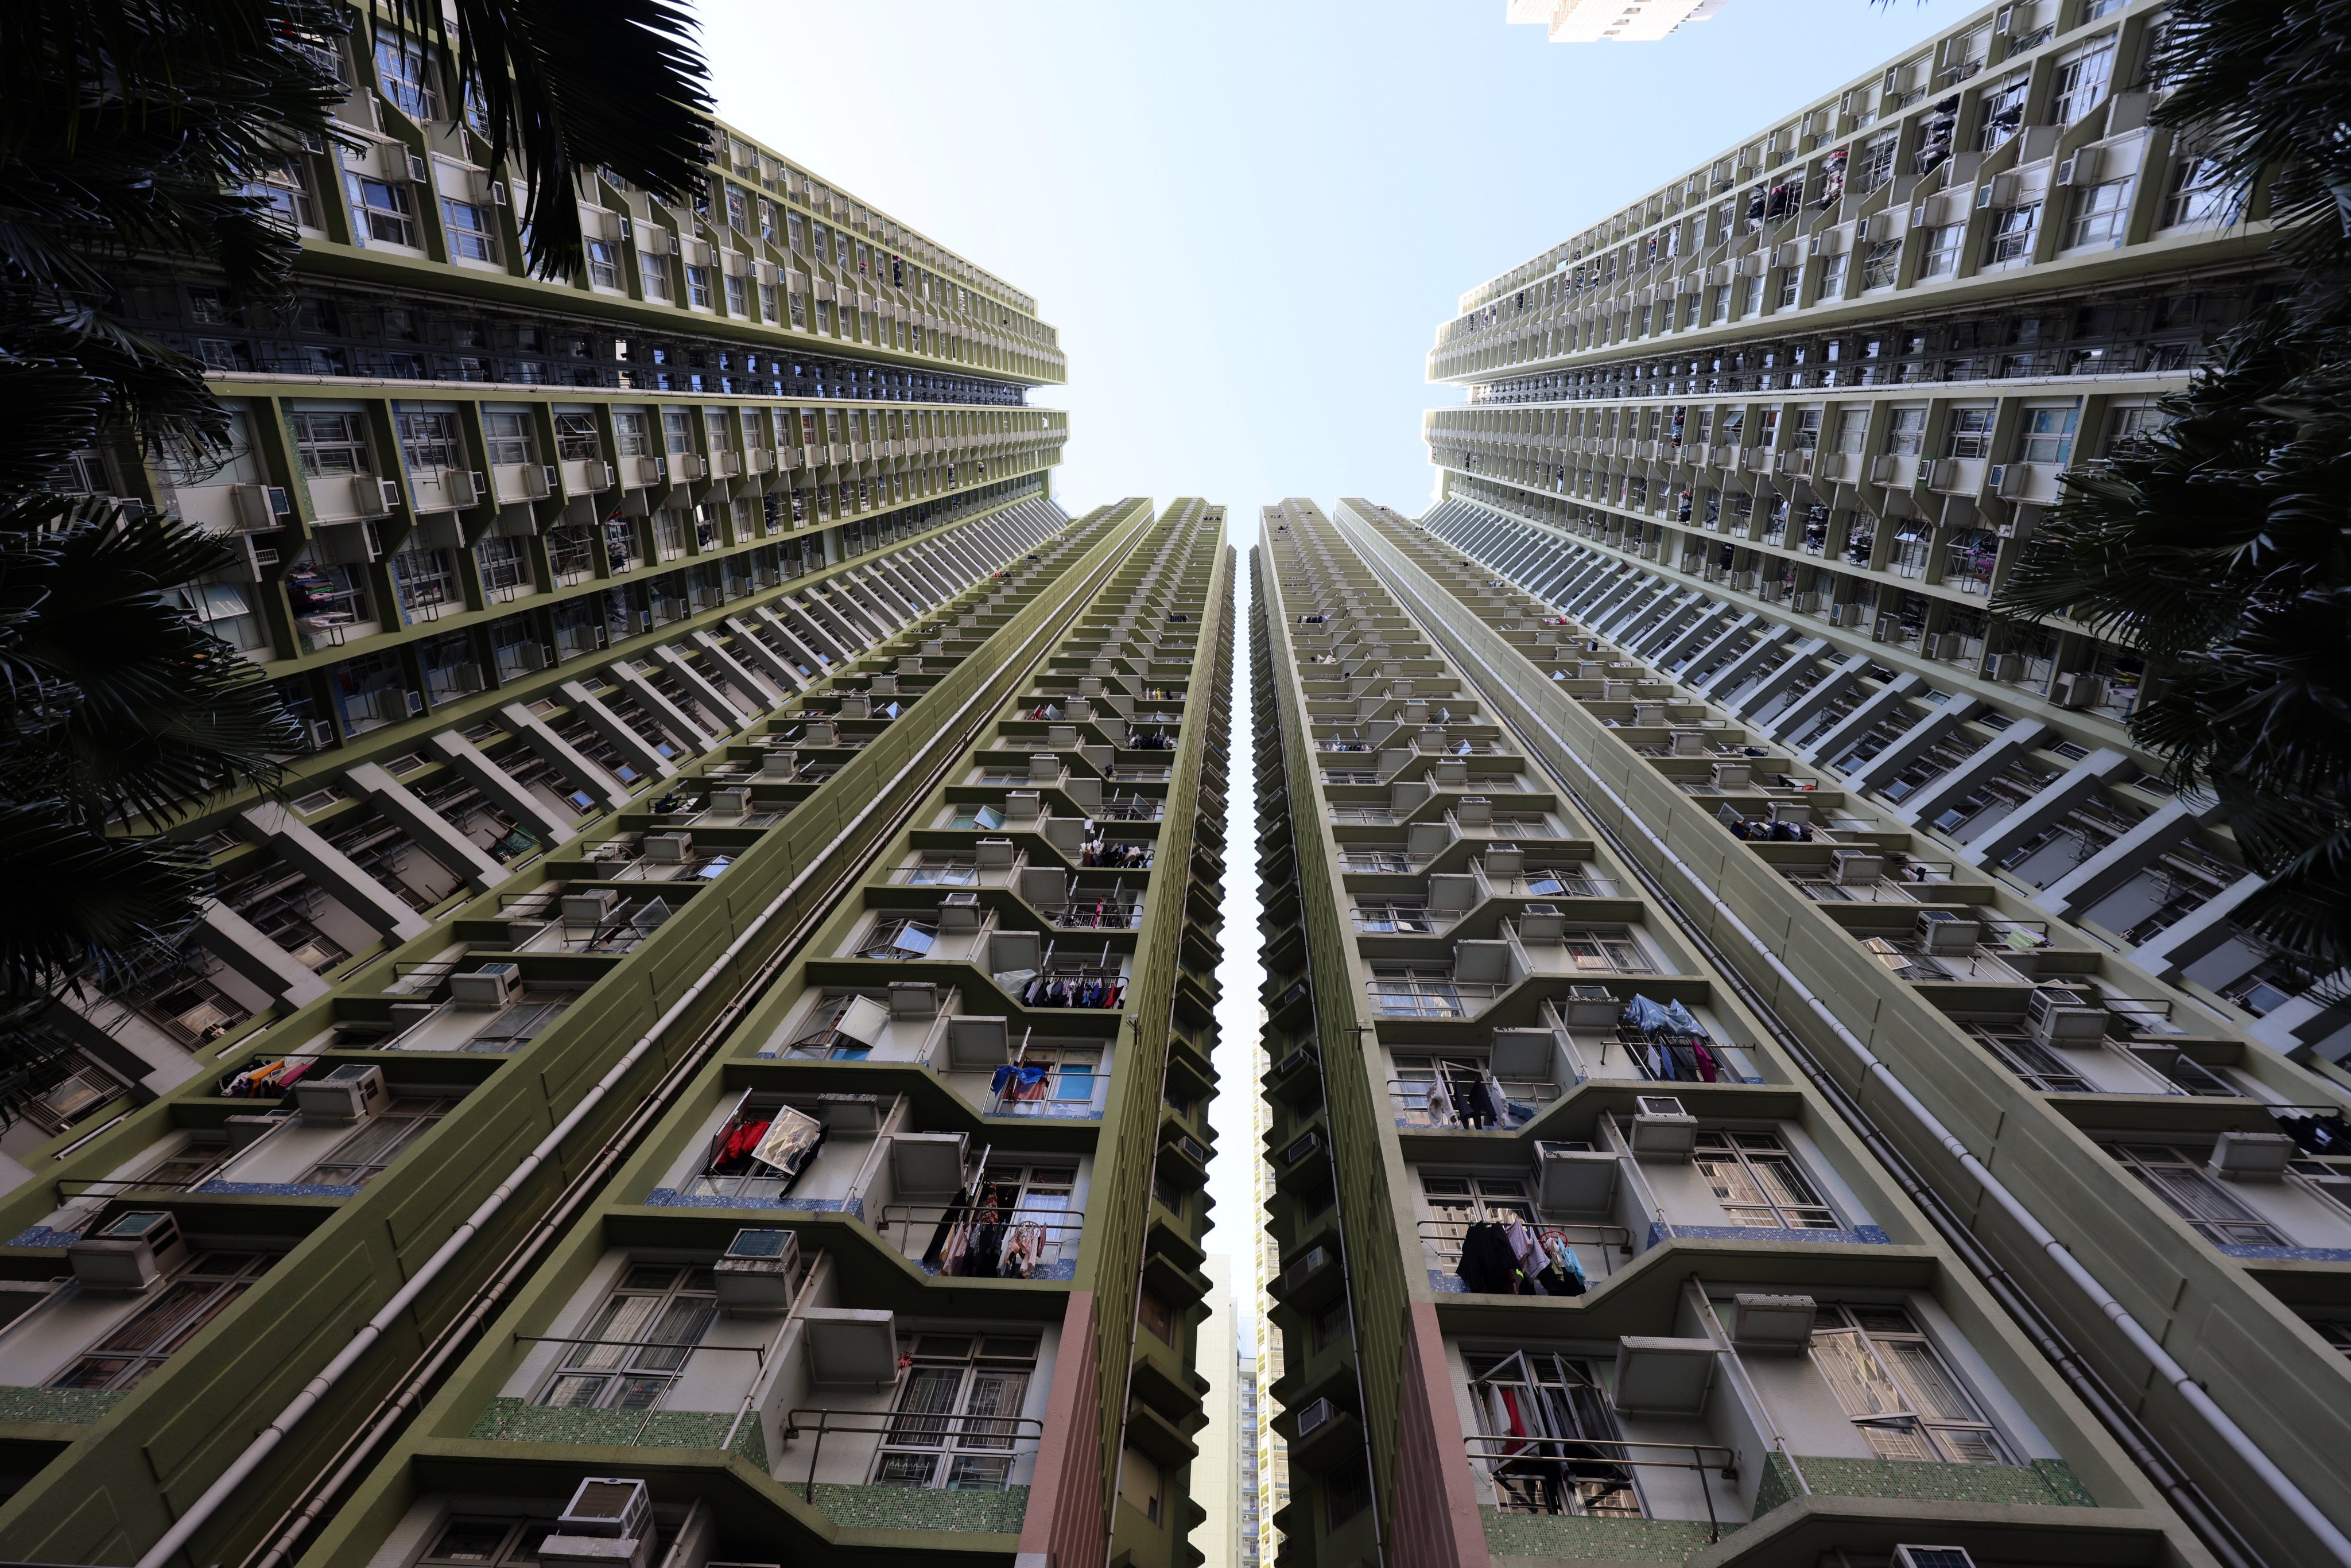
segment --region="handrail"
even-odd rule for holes
[[[1709,1542],[1719,1542],[1719,1521],[1706,1478],[1708,1471],[1718,1471],[1723,1480],[1737,1480],[1736,1451],[1726,1446],[1708,1443],[1682,1443],[1582,1437],[1546,1437],[1471,1433],[1463,1438],[1472,1458],[1484,1458],[1494,1464],[1493,1474],[1499,1474],[1500,1463],[1524,1457],[1521,1453],[1479,1453],[1475,1445],[1499,1443],[1516,1445],[1519,1448],[1554,1448],[1561,1462],[1577,1458],[1628,1467],[1680,1469],[1698,1471],[1709,1520]],[[1690,1453],[1690,1460],[1637,1458],[1587,1451],[1601,1448],[1660,1448]],[[1723,1456],[1719,1465],[1703,1457],[1709,1451]],[[1586,1452],[1571,1451],[1579,1447]]]
[[[831,1407],[796,1407],[787,1413],[781,1437],[787,1443],[802,1435],[802,1416],[816,1416],[808,1473],[804,1484],[804,1501],[813,1504],[814,1479],[824,1436],[832,1430],[847,1433],[868,1432],[885,1436],[916,1423],[937,1423],[939,1435],[946,1435],[947,1424],[977,1422],[1011,1428],[1002,1448],[978,1447],[978,1452],[1009,1452],[1020,1439],[1033,1435],[1041,1445],[1043,1420],[1035,1417],[979,1416],[966,1414],[837,1410]],[[873,1426],[834,1425],[832,1416],[866,1417],[881,1423]]]

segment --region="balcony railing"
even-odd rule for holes
[[[1464,1437],[1469,1458],[1486,1464],[1489,1475],[1499,1479],[1507,1476],[1537,1481],[1537,1499],[1515,1508],[1506,1504],[1504,1511],[1579,1515],[1589,1511],[1572,1505],[1574,1479],[1608,1479],[1604,1472],[1614,1468],[1657,1468],[1697,1471],[1707,1510],[1710,1543],[1720,1540],[1720,1522],[1707,1477],[1709,1472],[1729,1482],[1737,1480],[1736,1453],[1726,1446],[1700,1443],[1671,1443],[1582,1437],[1557,1437],[1475,1434]],[[1687,1453],[1688,1458],[1668,1458],[1663,1455]]]
[[[1484,1010],[1505,988],[1494,983],[1385,977],[1366,981],[1366,988],[1382,1016],[1439,1019],[1465,1019]]]
[[[811,1437],[809,1466],[804,1485],[804,1501],[814,1505],[816,1475],[825,1437],[833,1433],[875,1435],[875,1449],[1019,1458],[1024,1451],[1031,1455],[1041,1441],[1043,1422],[1038,1418],[992,1416],[880,1412],[797,1406],[788,1413],[782,1438],[788,1444],[804,1436]],[[943,1490],[946,1482],[942,1479],[925,1490]]]
[[[1004,1249],[987,1260],[989,1270],[957,1270],[958,1277],[1055,1279],[1072,1275],[1083,1228],[1082,1215],[1060,1209],[1031,1209],[987,1210],[985,1206],[938,1204],[893,1204],[883,1207],[874,1223],[877,1233],[887,1239],[894,1228],[903,1239],[902,1250],[913,1244],[925,1226],[938,1228],[958,1220],[1000,1224],[1006,1232],[1002,1241],[1008,1249],[1016,1239],[1023,1244],[1018,1254]],[[985,1211],[999,1215],[994,1222],[975,1217]],[[1005,1274],[1007,1266],[1017,1271]]]

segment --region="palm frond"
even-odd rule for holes
[[[668,202],[701,193],[713,105],[689,11],[670,0],[454,0],[455,47],[440,0],[394,0],[396,24],[434,46],[452,102],[472,99],[488,128],[493,167],[516,158],[528,191],[525,217],[530,267],[541,277],[576,277],[585,263],[578,208],[580,183],[604,169]]]

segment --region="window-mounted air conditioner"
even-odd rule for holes
[[[647,1568],[654,1543],[650,1491],[643,1481],[631,1478],[589,1478],[582,1480],[557,1520],[557,1531],[543,1539],[536,1552],[542,1568]]]
[[[121,1214],[68,1246],[68,1258],[77,1281],[86,1290],[103,1291],[141,1291],[185,1264],[188,1250],[175,1216],[166,1211],[136,1211]]]
[[[1732,1341],[1742,1351],[1800,1351],[1809,1347],[1819,1312],[1815,1299],[1808,1295],[1740,1292],[1733,1297]]]
[[[1562,1007],[1563,1021],[1570,1029],[1609,1029],[1618,1023],[1624,1006],[1605,986],[1578,985],[1571,987]]]
[[[2073,156],[2059,162],[2054,173],[2054,183],[2059,186],[2085,186],[2098,183],[2103,160],[2103,149],[2094,146],[2080,148]]]
[[[1884,874],[1885,862],[1883,854],[1857,850],[1838,850],[1832,852],[1832,880],[1841,885],[1867,884],[1879,881]]]
[[[2105,681],[2102,675],[2088,672],[2067,672],[2057,676],[2053,686],[2053,697],[2058,706],[2069,708],[2080,708],[2099,706],[2105,698]]]
[[[747,814],[750,809],[751,790],[746,786],[730,786],[713,789],[710,798],[710,810],[717,813],[740,816]]]
[[[1751,778],[1751,764],[1744,762],[1717,762],[1712,765],[1712,779],[1716,788],[1723,789],[1743,789],[1749,788]]]
[[[693,852],[692,836],[684,832],[647,833],[642,841],[643,858],[651,862],[668,864],[683,864],[690,861]]]
[[[1972,1559],[1964,1548],[1956,1546],[1938,1546],[1899,1543],[1893,1548],[1890,1568],[1974,1568]]]
[[[1914,929],[1914,936],[1926,954],[1961,955],[1971,953],[1981,938],[1981,923],[1941,911],[1925,911],[1918,915]]]
[[[2027,998],[2026,1023],[2028,1033],[2036,1042],[2045,1045],[2086,1042],[2103,1039],[2107,1030],[2107,1010],[2090,996],[2069,988],[2046,986],[2036,988]]]
[[[2214,1175],[2239,1181],[2279,1181],[2297,1150],[2292,1137],[2281,1133],[2228,1130],[2219,1133],[2209,1166]]]
[[[800,1250],[796,1230],[760,1228],[737,1231],[713,1269],[716,1296],[721,1307],[736,1311],[787,1311],[790,1307],[799,1280]]]
[[[1322,1397],[1311,1402],[1297,1414],[1294,1426],[1297,1440],[1302,1440],[1315,1430],[1337,1419],[1340,1410],[1330,1398]]]
[[[1694,1149],[1698,1119],[1687,1112],[1677,1096],[1636,1096],[1630,1139],[1631,1147],[1636,1155],[1677,1159],[1687,1159]]]
[[[485,965],[473,971],[451,975],[449,982],[452,999],[460,1006],[475,1008],[500,1007],[507,1004],[519,982],[519,967],[510,962]]]
[[[321,1078],[298,1081],[294,1093],[303,1123],[319,1124],[356,1124],[376,1115],[390,1106],[391,1097],[380,1066],[351,1063],[337,1067]]]
[[[603,888],[565,894],[560,901],[560,915],[565,924],[583,927],[598,927],[610,923],[615,918],[620,894],[617,889]]]

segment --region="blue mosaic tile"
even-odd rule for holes
[[[1426,1271],[1430,1289],[1439,1293],[1468,1293],[1467,1284],[1458,1275],[1443,1270],[1431,1269]]]
[[[723,1412],[577,1408],[532,1405],[516,1396],[496,1396],[466,1435],[475,1439],[596,1446],[719,1448],[731,1428],[735,1435],[728,1450],[741,1454],[760,1469],[768,1469],[763,1433],[757,1416]]]
[[[199,1195],[245,1195],[309,1197],[346,1197],[357,1195],[362,1189],[355,1185],[289,1183],[266,1183],[213,1180],[205,1182],[193,1190]]]
[[[1745,1227],[1664,1225],[1654,1221],[1649,1229],[1648,1245],[1654,1247],[1667,1239],[1757,1240],[1765,1239],[1855,1245],[1890,1245],[1890,1239],[1883,1228],[1872,1225],[1845,1229],[1768,1230]]]
[[[79,1239],[83,1232],[77,1230],[57,1229],[45,1225],[35,1225],[17,1234],[7,1244],[13,1246],[62,1247]]]
[[[2223,1245],[2219,1249],[2232,1257],[2258,1260],[2328,1262],[2351,1261],[2351,1249],[2335,1248],[2315,1248],[2273,1245]]]

